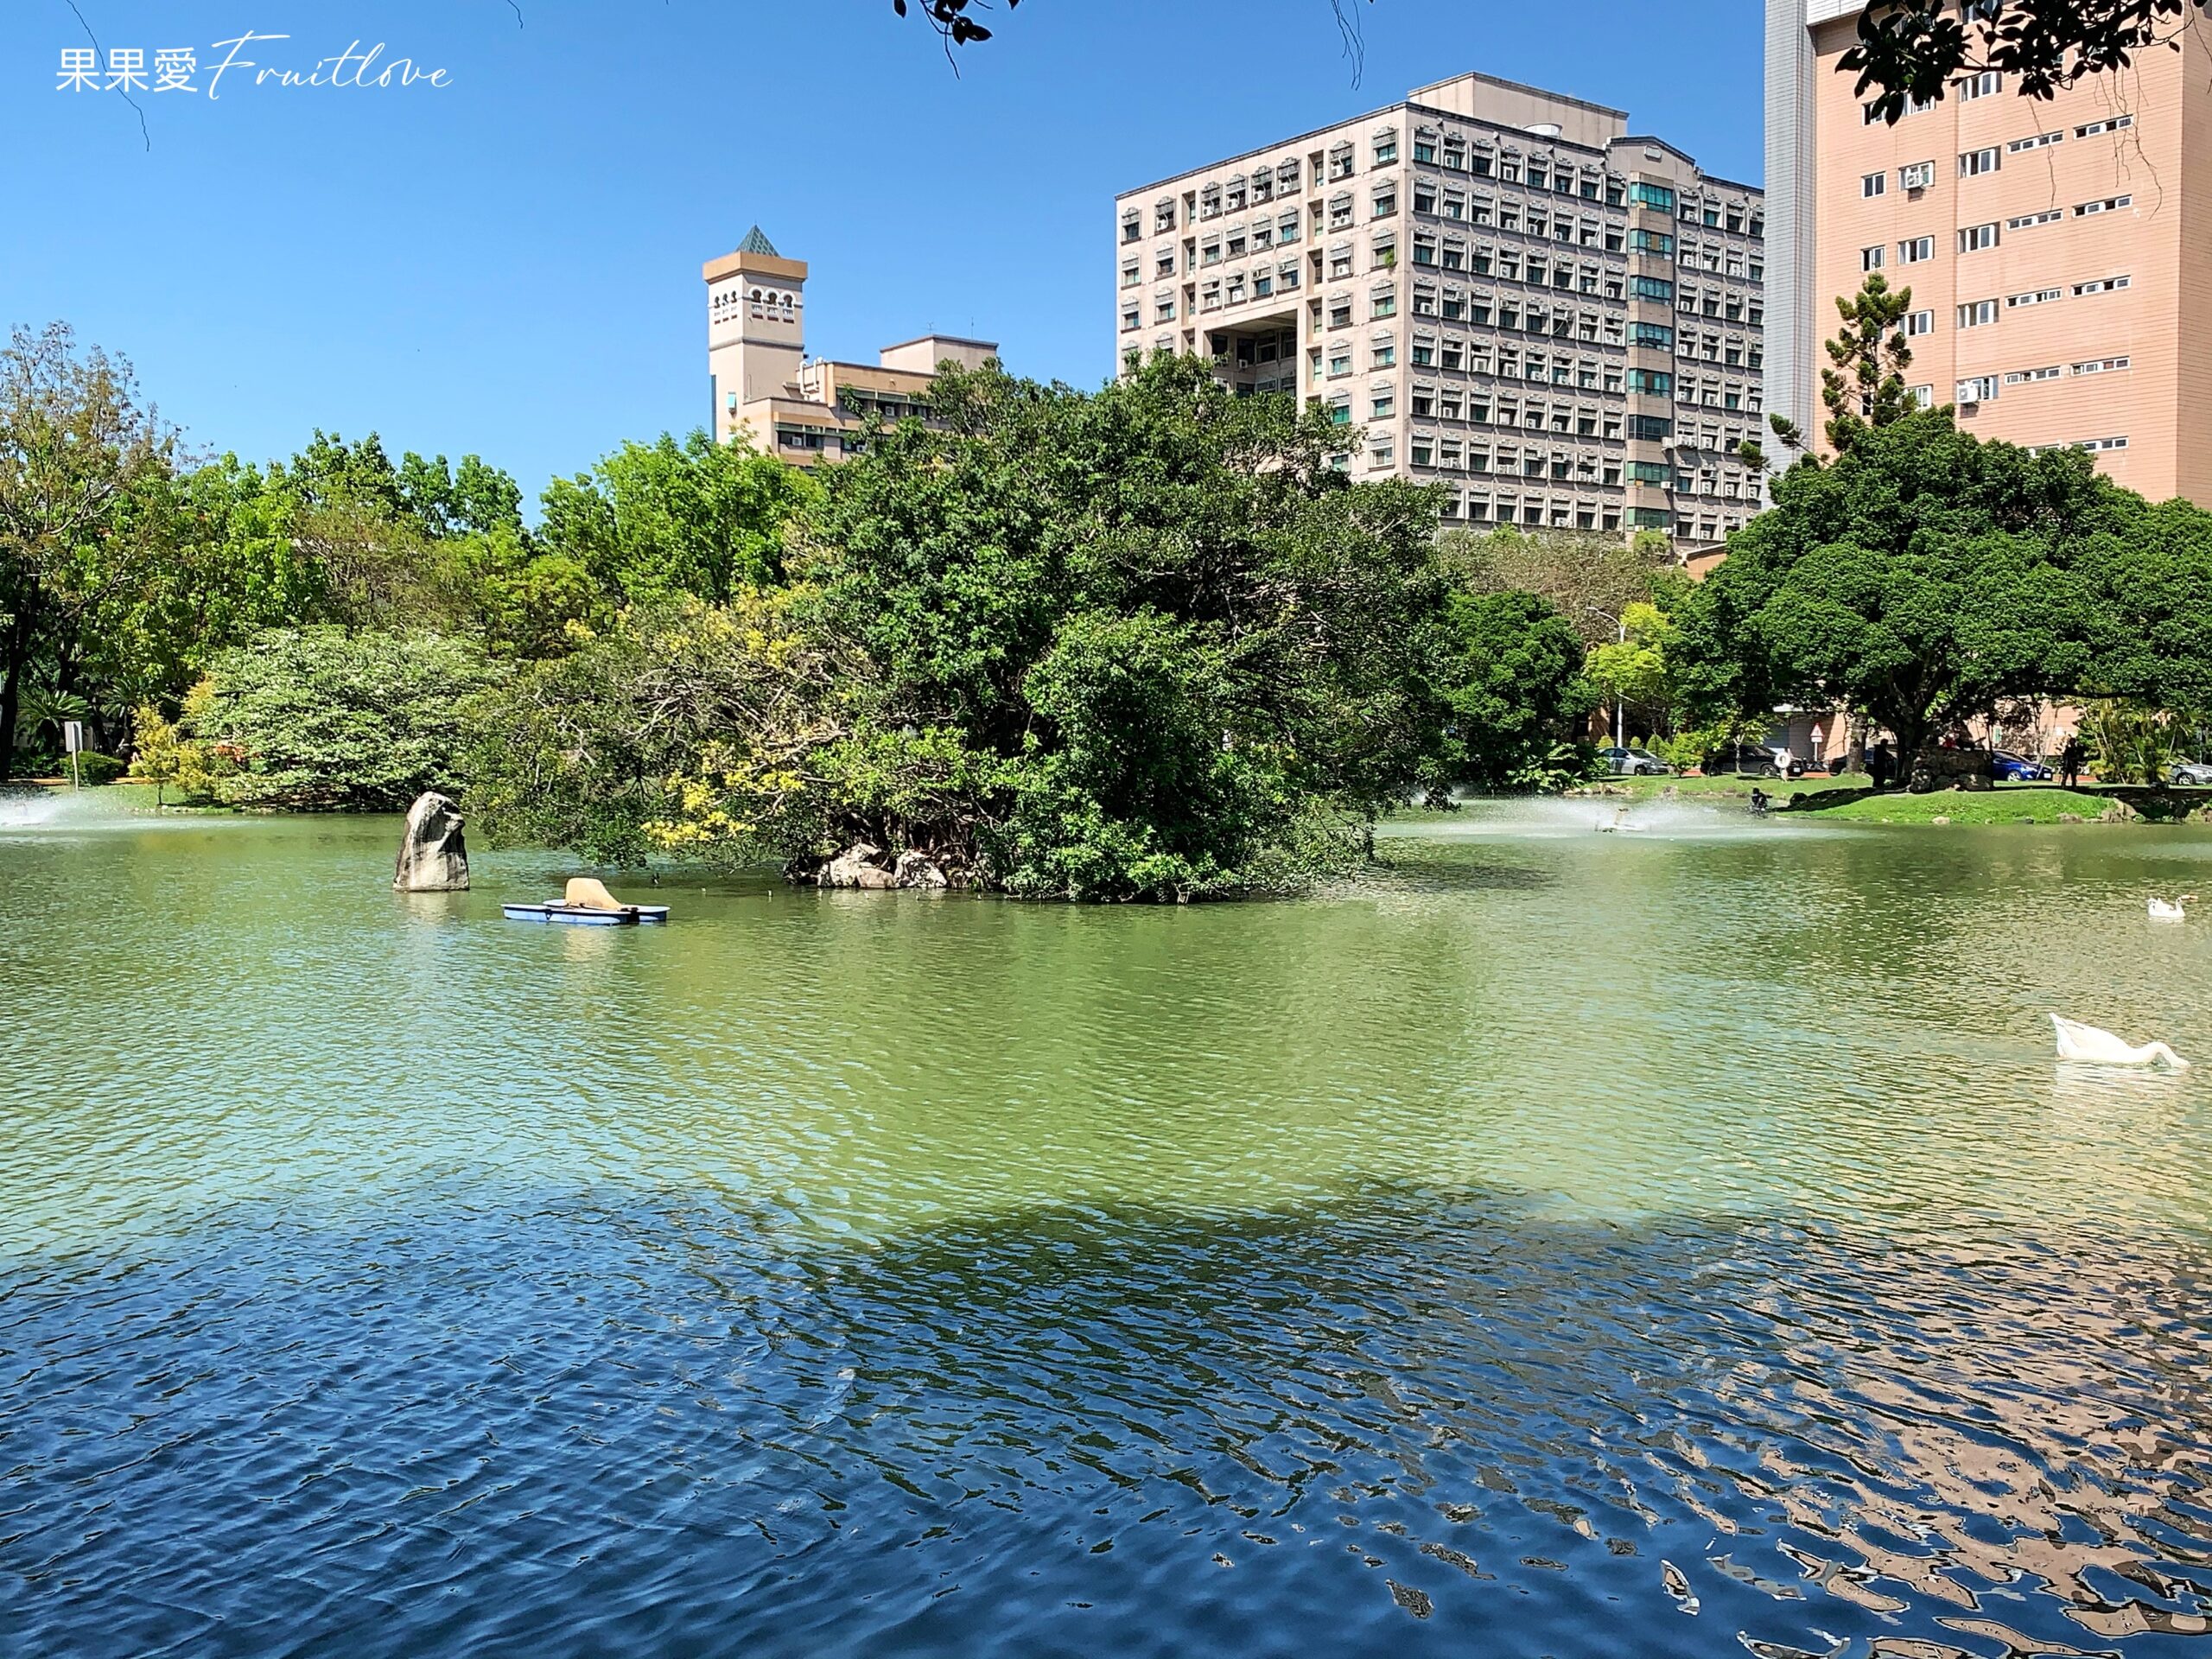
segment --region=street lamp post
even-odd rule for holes
[[[1618,642],[1625,645],[1624,613],[1616,613],[1586,603],[1584,607],[1586,612],[1616,623]],[[1617,688],[1615,701],[1613,731],[1613,746],[1617,748],[1624,747],[1624,702]]]

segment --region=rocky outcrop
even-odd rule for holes
[[[939,858],[912,848],[893,853],[870,842],[861,842],[836,853],[793,861],[786,868],[786,878],[798,884],[835,888],[872,890],[915,889],[940,891],[956,884],[956,874]]]
[[[1994,786],[1987,753],[1976,749],[1927,748],[1916,752],[1905,778],[1909,792],[1923,795],[1943,788],[1984,791]]]
[[[404,892],[467,891],[470,884],[464,836],[464,819],[453,800],[437,791],[425,791],[411,805],[396,868],[394,890]]]

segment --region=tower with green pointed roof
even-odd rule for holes
[[[702,270],[709,293],[709,357],[713,416],[709,430],[725,439],[735,430],[739,410],[792,394],[804,361],[804,290],[808,268],[804,262],[782,257],[758,224],[753,224],[733,253],[707,263]]]

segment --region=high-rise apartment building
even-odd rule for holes
[[[1447,485],[1446,521],[1603,531],[1662,530],[1684,550],[1716,542],[1759,509],[1760,478],[1734,452],[1763,428],[1764,204],[1758,189],[1704,174],[1690,156],[1657,139],[1630,135],[1623,111],[1471,73],[1413,92],[1405,102],[1122,194],[1116,200],[1117,342],[1124,368],[1157,350],[1208,354],[1238,391],[1289,392],[1319,404],[1361,437],[1345,463],[1357,476],[1402,476]]]
[[[2086,81],[2046,102],[2024,98],[1999,74],[1978,73],[1891,125],[1873,118],[1836,62],[1853,41],[1861,0],[1770,0],[1767,8],[1767,179],[1773,192],[1768,404],[1816,434],[1827,414],[1819,399],[1823,340],[1835,331],[1834,298],[1858,291],[1869,270],[1911,290],[1910,378],[1924,400],[1955,403],[1961,429],[2031,447],[2069,445],[2089,451],[2115,480],[2156,499],[2180,494],[2212,507],[2212,53],[2196,30],[2184,32],[2184,50],[2146,52],[2128,73]]]
[[[746,430],[765,451],[802,467],[841,459],[858,446],[864,421],[871,415],[891,420],[925,414],[929,391],[942,361],[977,367],[996,356],[996,344],[932,334],[881,350],[878,365],[855,365],[807,358],[804,342],[805,262],[782,257],[756,225],[734,252],[702,266],[709,302],[709,359],[714,435],[725,442]]]

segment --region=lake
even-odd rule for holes
[[[2183,827],[1878,828],[1656,805],[1604,836],[1597,802],[1493,805],[1389,830],[1376,874],[1310,899],[1166,909],[1055,907],[949,895],[793,893],[770,878],[666,881],[666,929],[568,930],[503,922],[499,900],[546,896],[571,867],[545,855],[477,854],[471,893],[391,893],[397,819],[138,817],[92,800],[0,805],[0,1649],[19,1656],[1518,1655],[1998,1656],[2212,1652],[2212,920],[2150,924],[2145,897],[2212,889],[2212,835]],[[2182,1075],[2082,1072],[2054,1062],[2047,1010],[2171,1045],[2202,1064]]]

